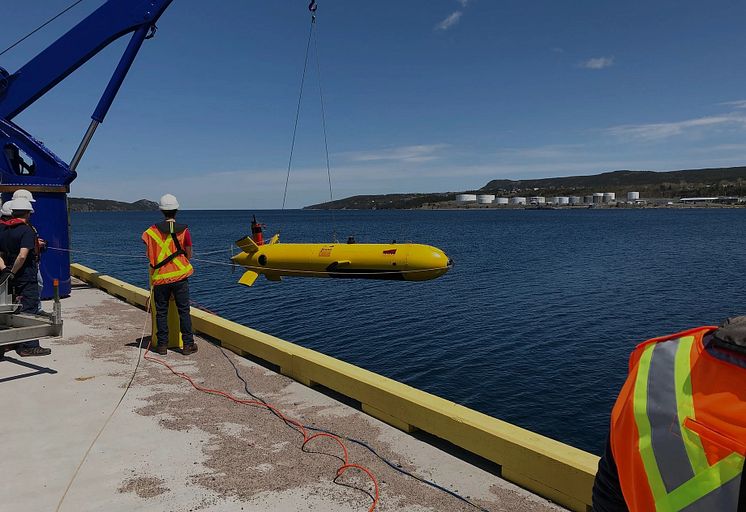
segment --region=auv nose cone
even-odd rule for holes
[[[405,277],[406,280],[419,281],[434,279],[443,275],[450,270],[453,263],[451,259],[441,250],[435,247],[422,245],[414,245],[409,252],[407,263],[408,271]]]

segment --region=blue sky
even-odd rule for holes
[[[319,0],[318,33],[335,198],[367,193],[453,191],[478,188],[493,178],[520,178],[589,174],[618,169],[659,170],[746,164],[746,34],[746,3],[734,1],[693,2],[688,0],[647,2],[450,0],[375,1]],[[309,21],[307,1],[175,0],[160,21],[157,36],[144,45],[104,124],[100,127],[72,185],[72,195],[127,200],[158,197],[169,190],[179,197],[184,208],[280,208]],[[65,160],[70,159],[126,42],[112,45],[15,119]],[[328,199],[316,75],[312,71],[307,79],[287,206],[299,207]],[[70,0],[11,1],[0,7],[4,21],[0,41],[3,48],[67,5]],[[0,65],[12,72],[103,2],[86,0],[58,21],[0,59]]]

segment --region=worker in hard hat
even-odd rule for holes
[[[168,340],[168,306],[170,298],[173,297],[178,311],[183,344],[182,353],[186,356],[199,350],[194,341],[191,322],[188,277],[194,272],[190,261],[192,254],[192,240],[187,226],[176,222],[175,218],[179,207],[176,197],[171,194],[165,194],[160,198],[159,207],[164,216],[164,221],[150,226],[141,236],[146,245],[150,268],[150,277],[156,317],[157,354],[166,355]]]
[[[31,192],[25,189],[17,189],[13,194],[12,199],[25,199],[32,203],[36,202]]]
[[[12,200],[19,199],[26,199],[33,205],[36,201],[31,192],[25,189],[18,189],[13,193]],[[37,245],[38,251],[37,258],[41,260],[41,253],[45,251],[47,247],[47,244],[45,240],[39,236],[38,232],[32,223],[28,224],[34,229],[37,240]],[[38,285],[40,289],[40,294],[43,287],[43,278],[41,272],[41,264],[38,265],[37,277]]]
[[[0,208],[0,221],[7,221],[12,219],[12,200],[4,202]]]
[[[629,374],[612,411],[610,435],[605,454],[601,459],[593,490],[593,512],[640,511],[700,511],[739,512],[746,509],[746,480],[743,475],[746,452],[746,316],[727,319],[720,327],[702,327],[647,341],[636,348],[630,357]]]
[[[40,296],[37,277],[38,271],[38,241],[35,231],[29,223],[30,217],[34,210],[29,199],[19,198],[10,202],[12,210],[12,219],[5,222],[6,229],[0,231],[0,254],[8,266],[3,272],[10,281],[14,295],[21,304],[20,313],[37,314],[40,310]],[[32,340],[16,345],[16,353],[22,357],[50,355],[51,350],[40,346],[39,340]]]

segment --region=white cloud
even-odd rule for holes
[[[336,154],[341,164],[332,168],[332,180],[335,199],[363,194],[458,191],[479,188],[492,179],[523,179],[590,174],[620,169],[647,170],[665,170],[742,165],[745,146],[739,143],[709,145],[705,142],[669,150],[638,144],[634,141],[600,146],[590,143],[495,148],[484,156],[466,163],[457,148],[440,144],[397,147],[378,150]],[[129,201],[142,197],[144,190],[156,191],[150,199],[154,200],[165,191],[174,193],[187,209],[264,209],[279,208],[282,203],[286,168],[249,168],[217,172],[192,170],[182,179],[174,181],[165,176],[161,179],[150,176],[130,176],[125,168],[112,175],[81,174],[74,187],[74,197],[96,197]],[[329,200],[329,191],[325,167],[293,168],[288,189],[287,208],[296,208]],[[430,157],[427,165],[413,165]],[[705,123],[699,126],[719,126]]]
[[[342,153],[339,156],[349,161],[358,162],[395,161],[405,163],[419,163],[432,161],[440,158],[439,152],[448,146],[445,144],[433,144],[429,145],[415,145],[369,151],[361,151]]]
[[[736,100],[738,101],[723,102],[718,104],[721,105],[730,106],[736,109],[742,109],[746,108],[746,100]]]
[[[498,150],[497,154],[500,159],[510,158],[519,161],[524,161],[528,159],[544,160],[554,160],[561,158],[575,157],[575,155],[583,154],[587,152],[586,146],[582,144],[552,144],[532,147],[512,148],[502,148]]]
[[[713,151],[722,152],[746,152],[746,144],[740,143],[737,144],[720,144],[713,146],[702,148],[697,149],[694,151],[712,153]]]
[[[458,23],[463,13],[462,11],[456,11],[449,14],[446,18],[436,25],[436,30],[447,30],[453,26]]]
[[[464,8],[467,6],[470,0],[457,0],[460,5]]]
[[[597,70],[606,68],[612,66],[614,61],[614,57],[599,57],[595,58],[591,58],[585,61],[581,62],[579,66],[586,69],[590,69]]]
[[[733,126],[741,128],[746,127],[746,116],[731,114],[703,117],[674,122],[666,122],[658,123],[622,125],[609,128],[605,131],[612,135],[621,137],[648,140],[659,140],[683,134],[697,129],[704,130],[714,128]]]

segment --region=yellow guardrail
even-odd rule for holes
[[[365,412],[400,429],[407,431],[422,430],[499,465],[503,478],[574,511],[585,512],[590,510],[592,485],[598,462],[597,456],[398,382],[339,360],[236,323],[196,308],[191,309],[193,329],[219,341],[225,347],[239,354],[257,357],[280,367],[282,373],[308,386],[321,385],[360,402]],[[79,264],[73,264],[70,269],[73,276],[118,298],[144,309],[148,299],[148,290],[142,289]]]

